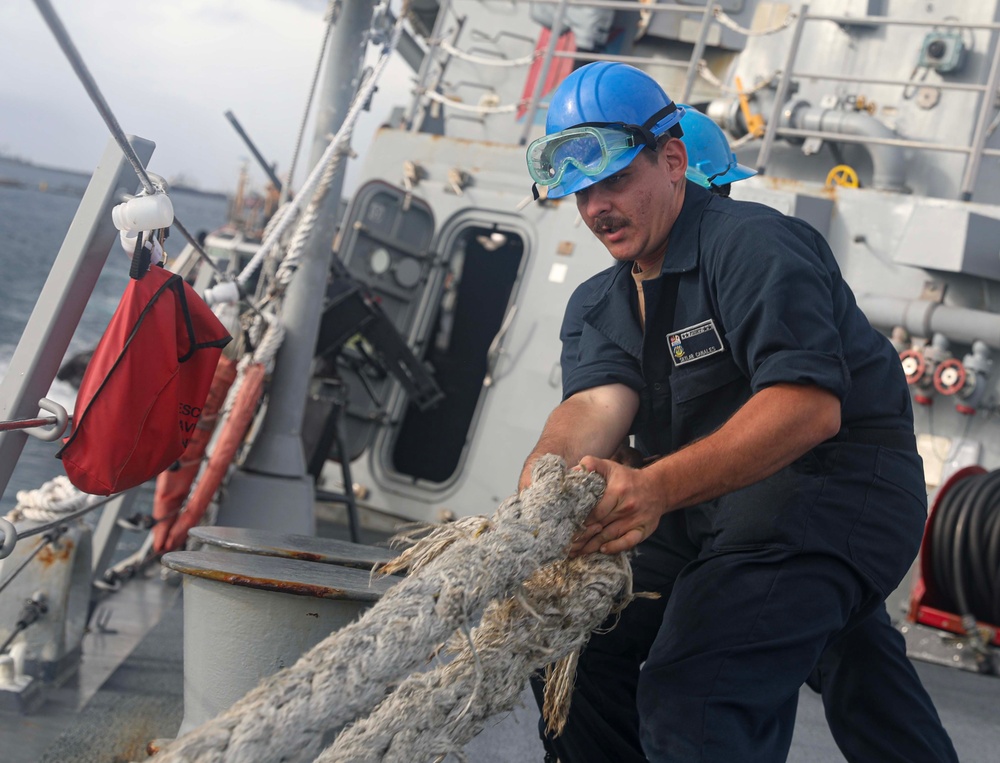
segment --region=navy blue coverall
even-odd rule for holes
[[[701,505],[666,514],[633,559],[636,591],[659,591],[661,599],[634,601],[611,631],[595,634],[581,658],[568,724],[561,737],[545,739],[547,749],[563,763],[654,761],[776,762],[787,758],[800,686],[806,681],[822,692],[830,729],[848,761],[956,761],[955,751],[886,614],[884,599],[901,581],[917,551],[927,512],[921,461],[915,450],[909,395],[896,353],[860,312],[826,242],[811,226],[764,206],[718,198],[689,181],[681,214],[672,229],[660,279],[645,281],[646,327],[640,326],[631,263],[618,263],[580,286],[569,301],[562,331],[564,398],[591,387],[620,382],[640,393],[640,409],[632,428],[637,446],[645,455],[666,454],[713,432],[756,392],[774,383],[810,383],[835,393],[842,402],[842,432],[765,480]]]

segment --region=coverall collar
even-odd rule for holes
[[[666,254],[661,273],[681,273],[696,269],[699,259],[699,228],[703,210],[713,198],[710,191],[690,181],[686,181],[685,196],[681,211],[670,232]]]

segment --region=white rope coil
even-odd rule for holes
[[[48,522],[57,520],[66,515],[87,507],[106,501],[105,497],[87,494],[74,487],[67,476],[60,475],[47,482],[37,489],[16,491],[17,505],[8,513],[7,518],[13,522],[23,521]]]
[[[603,478],[593,473],[566,470],[561,458],[546,455],[535,463],[532,485],[504,502],[491,518],[475,517],[436,530],[387,566],[388,571],[410,568],[410,575],[396,585],[358,620],[336,632],[308,652],[291,667],[269,677],[226,712],[166,747],[157,759],[158,763],[214,763],[279,760],[289,763],[312,760],[320,750],[324,734],[332,733],[369,711],[384,698],[397,680],[424,664],[430,654],[458,628],[467,627],[491,600],[509,596],[539,568],[564,556],[571,537],[603,493]]]
[[[594,554],[584,557],[556,562],[540,569],[525,584],[520,594],[490,605],[468,639],[453,641],[459,652],[453,661],[432,671],[410,676],[368,716],[344,730],[315,763],[422,763],[450,753],[462,758],[461,750],[481,729],[489,717],[512,710],[533,672],[557,660],[579,653],[591,634],[613,611],[622,609],[631,599],[631,570],[626,553],[613,556]]]

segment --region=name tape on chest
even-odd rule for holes
[[[667,339],[672,360],[675,366],[680,366],[723,351],[725,348],[713,320],[709,319],[691,326],[668,334]]]

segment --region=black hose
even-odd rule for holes
[[[954,485],[939,501],[931,530],[931,555],[930,564],[935,590],[951,599],[947,593],[950,588],[951,571],[948,561],[951,557],[955,523],[955,514],[959,511],[972,486],[970,477]],[[952,609],[956,608],[952,603]]]
[[[1000,470],[987,474],[982,481],[983,487],[977,500],[970,510],[969,519],[969,536],[967,540],[968,556],[968,578],[963,578],[963,584],[969,583],[971,609],[975,612],[993,613],[988,622],[996,622],[992,592],[998,568],[987,567],[987,552],[990,535],[988,529],[995,517],[1000,516],[998,505],[1000,501]]]
[[[964,499],[958,506],[954,513],[955,529],[952,535],[951,548],[952,594],[958,607],[958,613],[962,615],[976,611],[974,583],[975,574],[972,568],[972,547],[978,545],[981,529],[977,523],[981,512],[976,511],[982,507],[983,497],[987,491],[990,475],[987,474],[968,479],[969,491],[964,495]]]
[[[930,527],[929,568],[936,600],[933,605],[960,615],[972,614],[977,620],[1000,625],[1000,470],[989,473],[971,476],[957,483],[940,499]]]
[[[1000,570],[1000,512],[993,512],[987,524],[986,535],[987,552],[985,564],[986,569],[995,572]],[[1000,577],[996,573],[992,577],[992,585],[989,597],[994,612],[1000,612]]]

